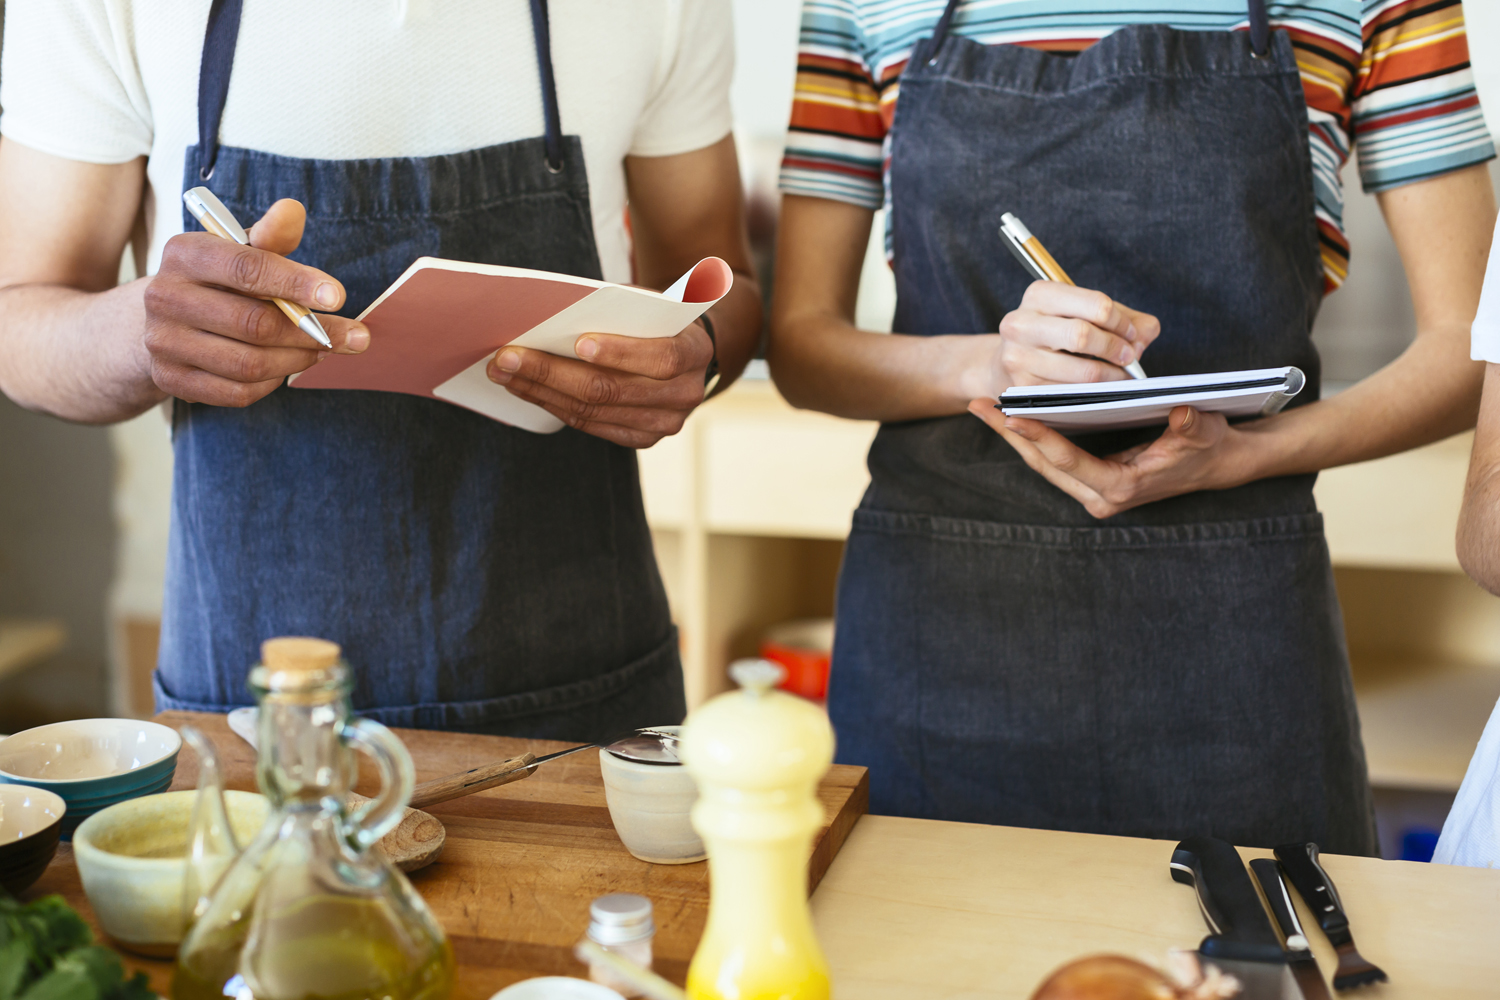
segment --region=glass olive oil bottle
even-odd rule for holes
[[[317,639],[286,638],[267,641],[249,681],[259,703],[258,784],[273,806],[266,825],[225,874],[179,950],[172,988],[173,1000],[440,1000],[451,992],[454,966],[451,947],[425,904],[406,879],[373,845],[400,822],[413,785],[413,767],[405,748],[386,728],[368,720],[350,720],[349,675],[337,645]],[[379,797],[351,811],[344,806],[354,770],[351,746],[368,752],[379,765],[384,784]]]

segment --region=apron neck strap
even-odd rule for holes
[[[1270,36],[1270,25],[1265,0],[1247,0],[1248,16],[1252,53],[1256,58],[1264,58],[1269,54]]]
[[[547,0],[530,0],[532,26],[539,70],[545,129],[544,142],[546,153],[546,165],[551,172],[556,173],[563,169],[561,124],[550,47],[550,32]]]
[[[1252,51],[1256,57],[1263,58],[1268,54],[1270,41],[1270,27],[1265,0],[1247,0],[1247,5]],[[935,61],[937,55],[950,31],[954,17],[963,0],[949,0],[933,33],[931,51],[931,60]],[[540,0],[533,0],[534,7]]]
[[[951,25],[958,8],[963,0],[949,0],[933,33],[933,40],[931,48],[931,60],[935,59],[950,31]]]
[[[218,152],[218,132],[227,96],[241,18],[242,0],[212,0],[200,65],[198,88],[198,179],[203,182],[211,177]]]
[[[219,147],[218,135],[226,100],[240,25],[243,0],[212,0],[201,58],[198,91],[198,178],[206,181],[212,175]],[[562,135],[551,55],[547,0],[530,0],[531,18],[538,63],[545,127],[544,143],[548,170],[557,173],[563,169]]]

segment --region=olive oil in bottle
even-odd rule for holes
[[[174,1000],[443,1000],[451,993],[454,965],[451,947],[423,901],[407,880],[373,845],[401,820],[414,781],[411,762],[404,747],[386,728],[368,720],[350,720],[348,671],[335,644],[309,639],[280,639],[264,644],[263,663],[251,672],[251,686],[260,703],[257,781],[273,807],[266,825],[224,875],[179,950],[172,988]],[[386,784],[378,798],[351,812],[344,807],[352,767],[351,744],[376,757]]]

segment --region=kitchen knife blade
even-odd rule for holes
[[[1318,861],[1318,847],[1314,842],[1280,845],[1273,851],[1290,880],[1318,920],[1319,925],[1338,955],[1339,963],[1333,981],[1334,989],[1340,991],[1388,980],[1388,976],[1380,968],[1362,957],[1355,947],[1349,928],[1349,923],[1336,889],[1331,879]]]
[[[1250,861],[1252,872],[1261,886],[1267,903],[1284,936],[1291,971],[1306,1000],[1331,1000],[1330,994],[1296,913],[1277,862],[1269,857]]]
[[[1172,879],[1194,887],[1201,910],[1211,931],[1199,946],[1199,959],[1238,979],[1243,987],[1242,1000],[1303,1000],[1278,939],[1237,851],[1227,842],[1210,837],[1191,837],[1180,842],[1171,857],[1170,868]]]

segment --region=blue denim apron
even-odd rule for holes
[[[872,812],[1167,839],[1203,832],[1251,846],[1312,839],[1331,852],[1371,853],[1375,846],[1370,797],[1337,601],[1311,474],[1152,502],[1102,522],[1028,468],[1005,441],[970,415],[883,425],[868,455],[872,482],[854,521],[841,574],[829,708],[840,739],[839,760],[871,766]],[[1309,333],[1323,294],[1304,97],[1290,38],[1269,31],[1262,2],[1251,1],[1252,32],[1198,32],[1143,25],[1119,30],[1071,58],[946,35],[958,2],[952,0],[935,35],[919,42],[901,77],[889,164],[899,333],[926,335],[993,331],[1030,282],[997,235],[1002,212],[1016,211],[1078,282],[1161,318],[1163,333],[1142,360],[1152,376],[1297,364],[1310,378],[1298,404],[1318,398],[1319,364]],[[1160,429],[1077,437],[1094,454],[1110,453],[1160,434]]]
[[[383,392],[280,389],[244,410],[174,403],[175,475],[167,589],[156,688],[158,707],[220,711],[248,702],[246,675],[266,637],[287,634],[321,635],[342,643],[357,680],[354,701],[359,713],[393,725],[588,740],[640,726],[679,721],[685,709],[677,642],[645,521],[634,451],[570,429],[551,435],[530,434],[437,400]],[[544,0],[531,0],[547,131],[544,136],[443,156],[352,160],[296,159],[216,143],[240,20],[240,0],[214,0],[200,72],[200,144],[187,150],[184,187],[206,184],[247,224],[282,197],[299,199],[307,208],[307,229],[294,259],[333,273],[347,288],[346,316],[357,315],[421,254],[600,277],[581,139],[560,132]]]

